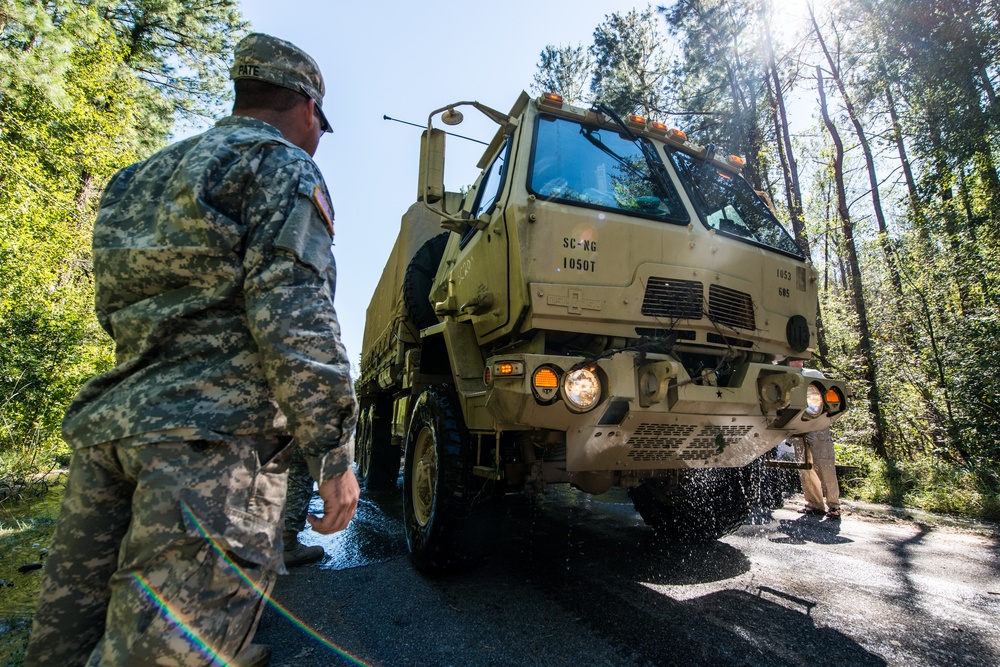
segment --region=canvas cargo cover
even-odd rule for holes
[[[402,288],[407,266],[415,254],[426,241],[441,233],[441,218],[426,207],[423,203],[418,201],[411,205],[402,217],[400,229],[390,254],[366,312],[366,318],[362,348],[362,361],[366,360],[375,344],[395,326],[399,319],[405,316],[402,298]]]

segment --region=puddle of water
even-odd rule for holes
[[[63,493],[63,486],[53,488],[43,496],[0,506],[0,618],[7,619],[29,615],[33,613],[41,583],[42,569],[28,569],[44,562],[44,556],[50,546]],[[22,573],[19,568],[27,569]]]
[[[43,550],[50,546],[64,488],[60,486],[51,489],[46,495],[14,503],[9,501],[0,506],[0,665],[20,665],[30,630],[31,620],[41,585],[42,575],[41,568],[20,572],[22,566],[44,562]]]
[[[319,564],[322,569],[341,570],[383,562],[405,555],[408,551],[402,517],[402,504],[401,491],[397,490],[375,494],[362,491],[356,515],[345,531],[331,535],[321,535],[308,528],[298,536],[302,544],[323,546],[328,556]],[[323,505],[319,495],[315,493],[310,503],[310,513],[322,513]]]

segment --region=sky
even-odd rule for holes
[[[339,274],[335,303],[348,356],[355,367],[359,364],[366,309],[398,232],[401,214],[415,201],[420,129],[383,119],[384,115],[425,126],[429,112],[456,101],[473,100],[507,112],[523,89],[529,93],[542,49],[547,45],[590,45],[594,29],[610,14],[648,6],[631,0],[508,0],[504,2],[425,0],[384,0],[377,2],[330,0],[242,0],[242,10],[252,29],[292,41],[318,60],[327,86],[323,108],[335,131],[322,139],[315,158],[328,184],[335,209],[335,255]],[[475,168],[484,147],[449,137],[445,185],[452,192],[472,183],[479,171]],[[480,120],[478,111],[466,108],[466,122],[449,130],[488,142],[497,126]],[[802,0],[778,0],[779,4],[798,3]]]

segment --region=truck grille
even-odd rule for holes
[[[709,288],[709,315],[711,320],[718,324],[732,327],[752,330],[756,330],[753,301],[751,295],[714,284]]]
[[[659,424],[641,423],[627,442],[631,449],[628,455],[631,460],[644,462],[701,461],[706,460],[719,453],[720,439],[726,446],[735,444],[748,435],[753,427],[745,425],[719,426],[704,426],[696,433],[697,426],[680,424]]]
[[[691,425],[684,425],[654,424],[644,423],[639,425],[634,433],[629,439],[628,444],[632,448],[628,455],[631,459],[639,461],[662,461],[674,458],[680,449],[693,433],[697,426]]]
[[[673,280],[660,277],[649,277],[641,309],[642,315],[673,320],[698,320],[703,317],[704,285],[697,281]],[[752,330],[756,329],[754,306],[751,295],[712,283],[709,289],[708,316],[715,324],[728,327]]]
[[[682,319],[701,319],[703,311],[703,284],[696,281],[673,280],[657,277],[650,277],[647,284],[641,311],[642,315],[653,317],[665,318],[673,320]]]

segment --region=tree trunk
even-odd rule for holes
[[[996,92],[992,84],[989,74],[984,66],[980,71],[980,76],[991,107],[995,106],[997,102]]]
[[[918,228],[918,232],[923,240],[928,240],[928,236],[924,214],[912,169],[912,166],[907,153],[893,93],[891,89],[891,84],[887,84],[885,89],[887,104],[892,125],[893,139],[896,144],[907,188],[910,207]]]
[[[850,292],[859,323],[859,342],[865,363],[862,373],[868,384],[869,408],[873,418],[872,446],[877,455],[885,461],[890,462],[884,438],[888,428],[881,407],[881,399],[876,369],[876,360],[874,352],[866,302],[863,290],[859,260],[847,200],[843,170],[844,148],[839,132],[830,117],[825,94],[822,68],[817,65],[816,70],[821,111],[826,128],[829,132],[835,148],[834,165],[834,175],[836,188],[838,213],[842,226],[849,271]]]
[[[880,195],[876,170],[871,148],[862,124],[831,53],[828,48],[814,14],[812,3],[807,5],[816,35],[830,68],[832,76],[844,101],[848,115],[853,125],[863,152],[868,174],[873,208],[878,229],[880,243],[885,257],[897,303],[902,301],[902,285],[897,263],[895,259],[889,238]]]
[[[938,214],[944,223],[944,232],[951,255],[951,262],[955,268],[951,276],[954,283],[954,290],[958,295],[959,316],[963,317],[972,308],[968,292],[962,284],[969,272],[962,243],[962,239],[958,228],[957,215],[955,208],[953,183],[954,177],[945,157],[943,142],[938,126],[931,117],[929,136],[931,144],[935,171],[934,176],[939,192],[941,207]]]
[[[804,215],[797,167],[790,135],[785,104],[779,75],[777,69],[768,21],[762,20],[764,26],[767,49],[768,68],[777,110],[777,117],[775,123],[777,135],[781,138],[778,147],[785,179],[790,219],[796,241],[808,255],[810,251],[809,244],[804,232]]]

